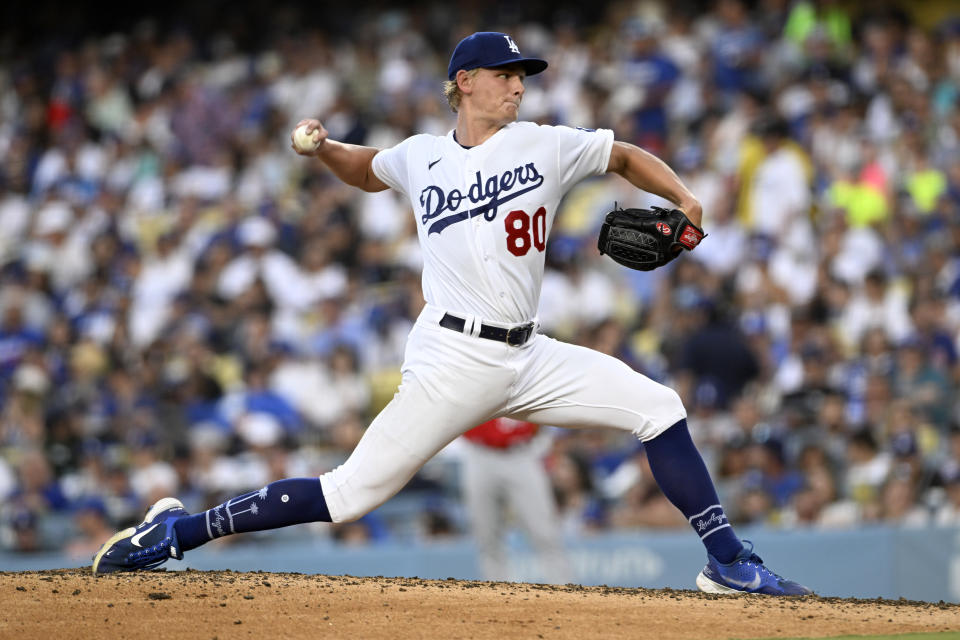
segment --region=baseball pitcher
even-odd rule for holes
[[[601,235],[600,249],[629,268],[653,269],[696,247],[702,236],[700,203],[665,163],[634,145],[614,140],[613,131],[539,125],[518,120],[526,77],[545,71],[548,62],[523,56],[514,40],[505,33],[477,32],[460,41],[450,59],[444,94],[457,117],[456,128],[443,136],[417,134],[386,150],[331,141],[319,120],[303,120],[290,136],[296,153],[320,159],[342,182],[372,192],[393,188],[408,198],[415,215],[424,262],[422,288],[427,302],[408,338],[400,385],[392,401],[378,414],[345,464],[319,477],[281,480],[197,514],[188,514],[174,497],[154,503],[141,524],[117,533],[95,554],[94,573],[152,568],[220,536],[316,521],[346,522],[359,518],[393,496],[439,450],[473,426],[501,416],[563,427],[598,427],[630,431],[644,443],[654,477],[666,496],[687,518],[707,550],[707,564],[695,581],[702,591],[805,595],[812,591],[769,570],[749,543],[736,536],[718,499],[711,478],[687,430],[685,410],[676,392],[636,372],[618,359],[538,333],[537,312],[547,240],[563,195],[581,179],[610,172],[677,205],[674,210],[610,212]]]

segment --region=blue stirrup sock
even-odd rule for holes
[[[681,511],[699,536],[708,553],[722,563],[731,563],[744,546],[735,534],[722,507],[707,468],[693,442],[684,418],[655,438],[644,443],[649,463],[655,480],[668,500]]]
[[[198,547],[213,539],[236,533],[274,529],[291,525],[319,521],[331,522],[331,517],[321,487],[319,477],[286,479],[271,483],[259,490],[235,497],[207,511],[180,518],[173,524],[181,549],[185,551]]]

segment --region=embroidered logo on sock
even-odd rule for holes
[[[689,520],[692,525],[700,536],[702,540],[719,529],[730,526],[727,517],[723,511],[721,505],[712,505],[700,513],[690,517]]]
[[[212,521],[209,523],[214,530],[216,530],[216,537],[221,537],[225,535],[223,524],[225,519],[221,512],[222,504],[207,512],[208,514],[208,519],[211,512],[213,516]]]

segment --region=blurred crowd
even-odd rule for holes
[[[696,251],[653,273],[631,272],[598,255],[594,240],[604,212],[614,207],[663,203],[612,175],[583,182],[564,201],[548,247],[540,319],[545,333],[609,353],[682,393],[692,429],[734,523],[786,527],[853,527],[883,522],[907,526],[960,525],[960,137],[960,20],[923,19],[891,5],[805,0],[718,0],[704,3],[604,2],[588,16],[565,2],[537,15],[506,4],[428,3],[401,10],[382,5],[314,24],[295,6],[191,22],[172,15],[134,20],[125,31],[35,39],[12,49],[8,23],[0,75],[0,548],[19,551],[62,550],[85,560],[116,528],[139,521],[147,504],[175,494],[193,511],[279,478],[318,475],[342,462],[397,386],[406,335],[422,304],[415,216],[393,191],[367,195],[341,184],[319,163],[293,153],[288,133],[301,117],[319,117],[336,140],[385,148],[416,132],[445,133],[455,121],[441,98],[446,65],[455,42],[476,29],[507,31],[526,55],[548,59],[549,71],[528,80],[520,117],[536,122],[605,128],[667,160],[703,202],[707,238]],[[642,445],[617,433],[547,429],[553,440],[546,462],[568,536],[611,529],[685,527],[651,480]],[[463,533],[454,447],[427,465],[398,497],[354,525],[301,527],[265,535],[328,535],[348,543]]]

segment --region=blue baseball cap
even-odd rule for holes
[[[542,72],[548,67],[547,62],[541,59],[522,57],[519,49],[511,37],[505,33],[495,32],[477,32],[460,41],[452,54],[448,68],[448,79],[452,81],[460,69],[467,70],[478,68],[494,68],[513,63],[518,63],[522,64],[528,76]]]

